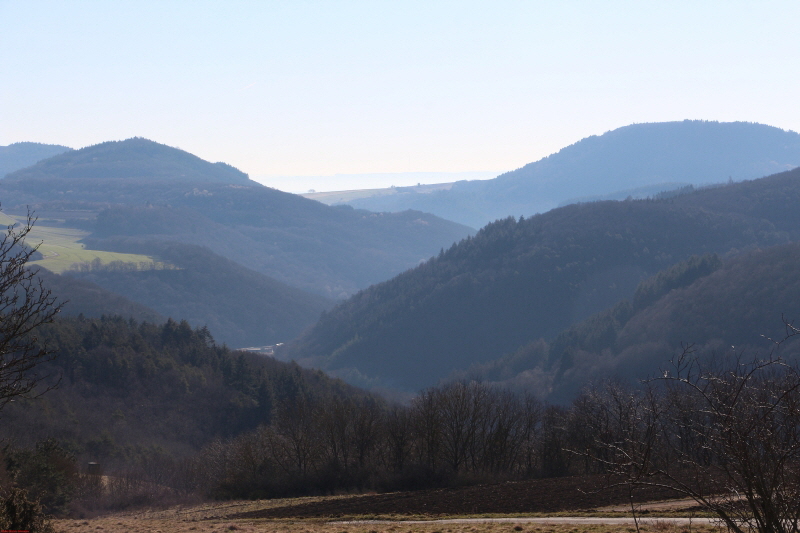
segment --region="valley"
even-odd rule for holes
[[[800,533],[800,124],[798,2],[369,2],[74,1],[0,0],[0,533],[232,533]]]
[[[704,187],[675,180],[640,187],[642,198],[603,199],[610,191],[527,217],[505,216],[477,230],[421,211],[375,212],[339,204],[414,194],[433,198],[469,183],[308,194],[308,199],[259,186],[238,170],[139,137],[65,152],[8,174],[0,183],[5,225],[24,228],[29,207],[37,217],[26,242],[41,244],[29,263],[64,306],[59,318],[39,328],[35,342],[53,356],[40,365],[47,394],[40,400],[21,399],[2,408],[5,470],[30,488],[49,513],[87,517],[123,508],[155,508],[162,502],[269,499],[266,504],[240,504],[198,517],[116,515],[119,527],[203,527],[270,528],[289,520],[317,529],[333,519],[474,517],[587,512],[624,503],[635,486],[637,502],[696,495],[690,490],[715,486],[715,472],[697,468],[703,477],[681,486],[683,473],[670,471],[658,491],[625,478],[612,485],[604,475],[607,438],[639,433],[646,393],[641,380],[656,376],[679,355],[700,366],[724,353],[776,355],[793,364],[800,356],[794,321],[800,284],[800,169]],[[58,521],[58,528],[113,527],[107,521]],[[99,486],[85,465],[90,460],[110,474]],[[684,457],[682,448],[658,447],[658,457]],[[674,416],[681,407],[664,397],[664,416]],[[271,346],[270,354],[237,351],[244,346]],[[607,416],[622,404],[630,417]],[[304,498],[334,492],[337,498]],[[780,387],[766,376],[763,387]]]

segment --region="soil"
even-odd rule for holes
[[[465,487],[382,494],[361,495],[341,498],[320,500],[237,513],[226,515],[230,519],[283,518],[335,518],[359,516],[426,516],[549,513],[583,510],[590,510],[629,503],[629,493],[626,487],[605,488],[605,478],[568,477],[564,478],[511,482]],[[644,502],[678,497],[676,493],[664,489],[642,488],[636,490],[633,495],[634,502]]]

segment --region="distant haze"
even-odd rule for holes
[[[296,193],[335,191],[410,186],[421,184],[429,184],[446,183],[464,180],[483,180],[495,178],[503,171],[474,171],[472,172],[416,172],[394,173],[342,174],[323,176],[274,176],[264,175],[250,176],[253,180],[265,185],[285,192]]]
[[[25,141],[80,147],[139,136],[188,151],[212,162],[223,161],[251,175],[316,176],[343,174],[509,170],[537,160],[583,138],[634,123],[696,119],[757,122],[800,131],[800,106],[796,105],[799,76],[800,39],[793,38],[800,15],[800,2],[784,0],[753,2],[645,2],[585,0],[578,2],[499,0],[494,2],[408,1],[279,2],[91,1],[41,2],[2,0],[0,4],[0,126],[0,146]]]
[[[426,212],[476,228],[498,218],[542,213],[563,203],[601,199],[623,199],[628,196],[645,197],[688,184],[705,184],[752,179],[800,166],[800,134],[761,124],[742,122],[685,121],[676,122],[634,124],[581,140],[547,157],[490,180],[458,182],[447,190],[428,191],[404,190],[397,194],[355,198],[346,202],[354,207],[376,211],[396,212],[411,209]]]

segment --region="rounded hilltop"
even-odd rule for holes
[[[225,163],[211,163],[182,150],[139,137],[118,141],[110,141],[57,155],[41,161],[29,167],[9,174],[5,179],[17,181],[36,179],[114,179],[209,183],[254,184],[245,173]]]

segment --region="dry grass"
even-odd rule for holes
[[[263,501],[243,501],[212,503],[188,507],[177,507],[164,510],[117,513],[89,519],[65,519],[53,521],[58,533],[94,532],[123,533],[217,533],[240,532],[321,533],[454,533],[459,532],[490,533],[636,533],[632,525],[556,524],[534,524],[521,522],[448,524],[435,523],[423,524],[387,523],[373,524],[352,524],[334,523],[321,519],[285,520],[234,520],[226,517],[235,513],[286,505],[289,500],[267,500]],[[720,529],[697,523],[690,528],[657,521],[641,527],[642,533],[720,533]],[[319,498],[292,498],[291,503],[300,503]]]
[[[486,533],[632,533],[636,530],[628,525],[567,525],[496,523],[447,524],[340,524],[314,520],[280,521],[250,521],[217,519],[200,521],[191,519],[175,520],[109,516],[88,520],[60,520],[55,523],[57,532],[66,533],[87,531],[117,533],[129,532],[134,533],[223,533],[235,531],[244,532],[315,533],[448,533],[463,532]],[[640,528],[643,533],[689,533],[687,528],[656,524]],[[691,533],[719,533],[720,529],[707,526],[693,526]]]

